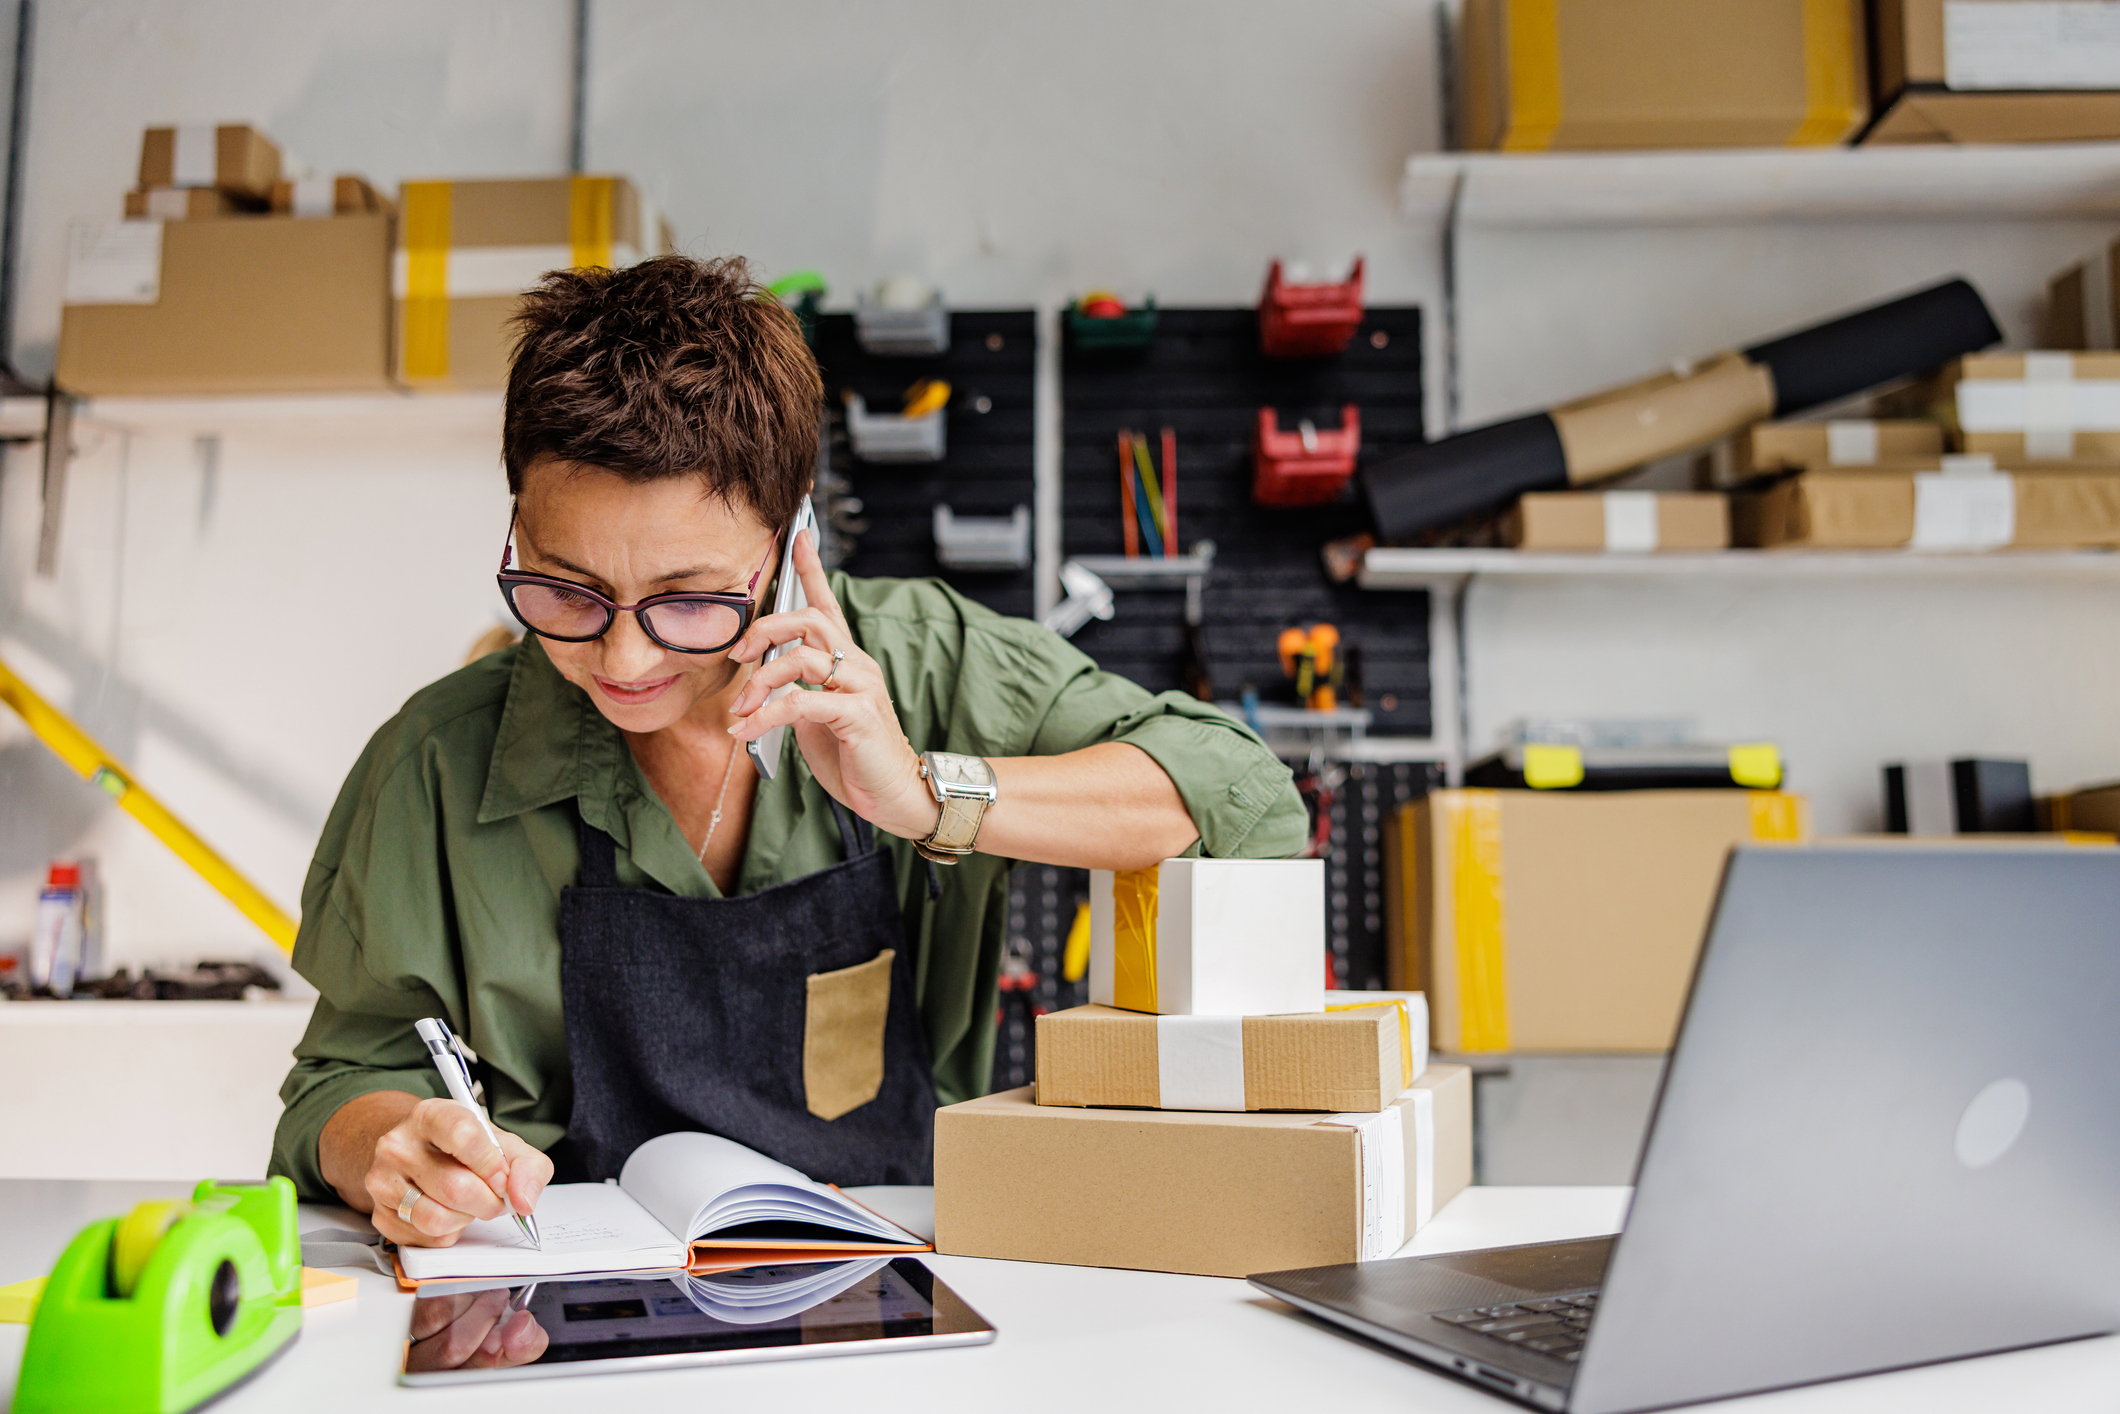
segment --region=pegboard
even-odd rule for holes
[[[951,314],[951,348],[936,357],[877,357],[863,350],[856,339],[851,314],[825,314],[817,320],[815,352],[825,380],[831,427],[831,470],[847,483],[844,496],[827,497],[819,512],[831,516],[835,500],[845,508],[838,527],[851,552],[840,557],[839,566],[861,577],[939,577],[969,597],[1000,613],[1029,617],[1034,608],[1033,571],[965,572],[944,569],[934,556],[933,506],[947,503],[957,515],[1008,517],[1016,506],[1033,507],[1033,414],[1036,329],[1032,311],[970,311]],[[861,395],[872,412],[896,411],[908,386],[922,378],[942,378],[951,384],[945,457],[941,462],[904,465],[872,464],[855,459],[846,439],[841,394],[850,390]]]

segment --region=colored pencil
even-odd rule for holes
[[[1175,462],[1176,440],[1174,428],[1166,425],[1161,431],[1162,475],[1163,483],[1163,505],[1165,520],[1165,542],[1175,550],[1178,543],[1177,530],[1177,506]]]
[[[1133,490],[1134,481],[1130,431],[1123,430],[1119,433],[1118,446],[1123,511],[1122,518],[1125,555],[1130,558],[1138,557],[1139,549],[1135,502]]]

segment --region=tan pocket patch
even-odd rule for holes
[[[804,1081],[808,1111],[822,1119],[830,1121],[874,1099],[880,1090],[884,1068],[884,1039],[891,994],[891,970],[896,950],[886,949],[865,964],[808,976],[804,1049]]]

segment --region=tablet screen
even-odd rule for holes
[[[990,1329],[916,1260],[877,1258],[855,1261],[755,1267],[700,1276],[552,1280],[519,1286],[421,1297],[414,1304],[404,1373],[408,1377],[570,1365],[589,1362],[691,1357],[753,1358],[828,1352],[782,1348],[903,1341],[928,1345],[927,1337],[990,1335]]]

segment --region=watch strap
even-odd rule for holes
[[[923,857],[937,863],[953,864],[973,851],[985,812],[991,801],[991,794],[960,794],[948,788],[951,783],[941,774],[930,776],[930,785],[937,797],[940,811],[936,830],[924,840],[914,841],[916,849]],[[990,766],[980,757],[960,758],[975,764],[986,772],[989,793],[993,778]],[[923,757],[922,774],[930,775],[930,757]]]

